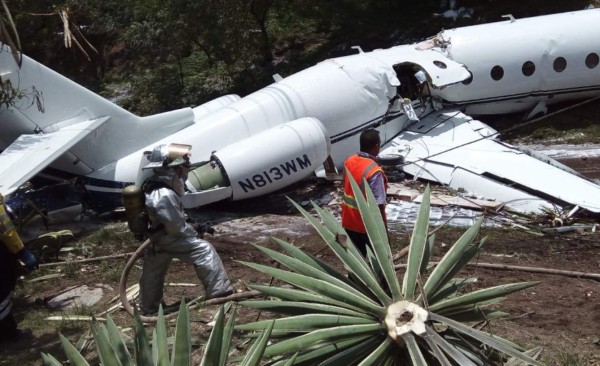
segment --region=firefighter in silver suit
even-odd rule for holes
[[[190,166],[190,145],[171,144],[159,145],[146,155],[149,162],[143,169],[152,169],[154,174],[143,183],[142,190],[144,191],[146,208],[150,221],[151,231],[160,232],[155,236],[154,243],[145,253],[140,285],[141,313],[146,314],[155,314],[162,301],[165,276],[172,259],[177,258],[194,266],[197,276],[204,286],[206,298],[222,297],[232,294],[233,290],[219,255],[210,243],[198,237],[198,233],[186,219],[181,198],[185,193],[185,183]]]

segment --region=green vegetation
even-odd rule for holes
[[[115,98],[121,105],[135,113],[146,115],[186,106],[195,106],[227,93],[247,94],[272,82],[272,74],[289,75],[326,58],[354,53],[350,46],[358,45],[367,50],[420,40],[456,24],[432,14],[440,11],[440,0],[409,2],[375,0],[341,0],[336,2],[312,0],[172,0],[94,1],[72,0],[12,0],[8,2],[25,54],[103,95]],[[469,20],[462,20],[460,25],[497,20],[503,14],[511,13],[518,17],[583,8],[585,1],[568,2],[535,0],[527,3],[495,0],[487,2],[463,2],[475,8],[476,16]],[[9,85],[2,85],[7,101],[19,96]],[[65,41],[71,42],[72,48],[64,48]]]
[[[167,333],[167,325],[161,305],[156,326],[152,333],[150,342],[144,326],[136,310],[134,317],[134,339],[132,340],[121,332],[109,315],[105,324],[96,322],[93,327],[93,335],[100,364],[125,366],[129,365],[182,366],[190,365],[192,361],[191,345],[192,341],[188,309],[186,303],[181,302],[171,347],[169,347],[170,338]],[[200,366],[224,366],[228,361],[235,317],[235,310],[226,323],[224,319],[225,311],[223,305],[217,313],[214,327],[205,346]],[[257,366],[260,362],[273,326],[269,326],[263,333],[250,347],[239,364],[241,366]],[[70,364],[76,366],[88,366],[89,364],[78,348],[60,333],[60,342]],[[53,355],[42,353],[43,365],[48,366],[58,366],[62,365]],[[292,364],[293,360],[285,366]],[[133,349],[133,354],[128,349]]]
[[[285,315],[275,320],[271,336],[276,342],[265,349],[265,356],[275,359],[274,365],[280,365],[292,358],[302,364],[339,365],[361,360],[361,364],[394,365],[398,364],[419,365],[449,365],[502,364],[509,356],[532,365],[542,365],[524,353],[520,347],[509,341],[472,327],[462,322],[479,322],[505,316],[503,312],[488,309],[490,305],[499,303],[508,294],[533,286],[535,282],[507,284],[468,292],[464,290],[474,282],[474,278],[455,278],[456,274],[477,254],[486,239],[475,240],[481,224],[481,220],[462,235],[435,267],[430,268],[429,260],[435,240],[435,236],[428,236],[429,212],[429,188],[427,188],[412,235],[405,274],[402,283],[397,277],[385,228],[373,194],[367,189],[367,201],[359,193],[356,197],[373,249],[365,260],[348,238],[340,225],[331,214],[313,205],[319,216],[318,220],[297,205],[296,206],[310,222],[348,270],[348,275],[338,272],[330,265],[281,240],[275,240],[288,255],[263,247],[256,247],[290,271],[252,263],[244,264],[293,286],[272,286],[254,285],[250,287],[270,296],[274,300],[244,301],[241,305]],[[260,331],[269,325],[269,320],[236,326],[239,330]],[[357,184],[353,182],[353,191],[359,191]]]
[[[469,325],[473,322],[487,321],[507,314],[488,308],[502,301],[506,295],[533,286],[535,282],[507,284],[471,291],[465,291],[475,279],[454,277],[479,251],[486,239],[476,240],[481,220],[462,235],[434,268],[428,265],[436,236],[428,236],[430,193],[427,187],[411,239],[406,270],[402,282],[397,276],[384,224],[372,192],[367,188],[367,200],[359,193],[357,200],[372,246],[365,260],[331,214],[314,204],[319,220],[294,203],[319,233],[347,270],[349,274],[341,273],[329,264],[282,240],[274,239],[288,255],[263,247],[256,247],[290,271],[271,266],[244,262],[248,266],[288,284],[279,286],[251,285],[268,296],[267,300],[243,301],[242,305],[283,315],[279,318],[236,325],[235,329],[257,339],[245,352],[241,365],[258,365],[263,357],[270,359],[272,365],[312,364],[337,365],[357,362],[378,365],[473,365],[480,364],[501,365],[510,358],[534,365],[542,365],[512,342]],[[109,316],[106,324],[95,324],[93,331],[100,362],[105,365],[164,365],[170,361],[172,365],[189,365],[191,358],[191,339],[188,309],[182,301],[171,353],[167,343],[167,332],[162,309],[150,343],[137,312],[135,318],[134,358],[129,351],[124,338]],[[224,326],[224,311],[221,307],[203,354],[201,365],[224,365],[229,355],[235,319],[232,315]],[[72,365],[88,365],[87,361],[67,339],[61,335],[61,344]],[[61,365],[52,355],[42,354],[45,365]],[[352,182],[354,191],[361,189]]]

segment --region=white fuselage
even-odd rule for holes
[[[548,104],[559,101],[596,95],[600,92],[600,68],[597,57],[600,50],[600,9],[590,10],[468,27],[444,31],[429,41],[327,60],[244,97],[226,96],[193,109],[187,108],[148,117],[137,117],[30,59],[24,58],[23,68],[17,70],[8,51],[0,53],[0,70],[3,80],[9,79],[23,90],[42,92],[42,108],[36,108],[35,99],[8,110],[0,110],[3,132],[0,138],[0,149],[4,149],[20,135],[38,132],[48,134],[83,121],[105,117],[111,118],[80,141],[49,166],[57,171],[85,176],[86,186],[91,193],[119,195],[123,187],[136,181],[144,160],[142,152],[162,143],[179,143],[193,145],[192,162],[209,161],[213,152],[223,149],[234,150],[238,144],[248,150],[248,139],[260,133],[270,140],[252,139],[252,143],[272,147],[269,153],[280,157],[282,162],[298,158],[287,153],[286,148],[268,133],[278,126],[304,118],[316,118],[323,126],[328,146],[319,146],[320,155],[326,148],[336,167],[341,167],[345,158],[358,150],[358,136],[363,130],[375,127],[380,131],[384,143],[390,141],[408,125],[409,121],[398,103],[390,105],[389,101],[400,89],[398,84],[416,82],[414,72],[425,72],[428,87],[416,84],[409,98],[417,111],[421,111],[431,94],[443,103],[465,107],[468,112],[477,114],[508,113],[530,110],[540,103]],[[264,165],[259,157],[248,157],[246,164],[265,174],[278,164]],[[460,83],[471,75],[471,83]]]
[[[472,81],[466,85],[462,83],[434,93],[447,102],[465,107],[468,114],[499,114],[529,111],[541,102],[547,105],[575,98],[587,98],[600,93],[600,66],[598,62],[600,51],[600,8],[581,11],[479,25],[443,31],[435,38],[448,45],[442,50],[449,58],[466,65],[472,75]]]

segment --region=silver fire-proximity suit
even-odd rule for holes
[[[164,280],[169,266],[173,258],[177,258],[194,266],[197,276],[203,284],[207,299],[231,294],[233,291],[221,260],[217,252],[209,242],[197,237],[198,233],[186,219],[180,196],[182,183],[180,178],[170,169],[155,169],[155,175],[149,179],[157,188],[145,191],[145,202],[148,214],[152,227],[162,231],[147,250],[144,256],[144,262],[140,282],[140,293],[141,311],[145,314],[152,314],[157,312],[163,297]]]

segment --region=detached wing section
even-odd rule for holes
[[[90,133],[110,119],[110,117],[103,117],[98,119],[88,120],[64,127],[57,131],[48,134],[22,135],[3,151],[0,155],[0,194],[7,195],[13,192],[20,186],[50,164],[61,155],[72,147]]]
[[[600,212],[600,187],[569,168],[549,158],[524,152],[510,145],[494,140],[493,135],[497,132],[481,122],[455,110],[442,110],[430,114],[403,132],[392,141],[392,145],[381,152],[382,155],[399,154],[404,156],[407,164],[403,170],[415,177],[438,182],[456,189],[462,188],[477,195],[495,199],[518,211],[525,212],[537,212],[543,207],[550,207],[554,204],[579,206],[593,212]]]

